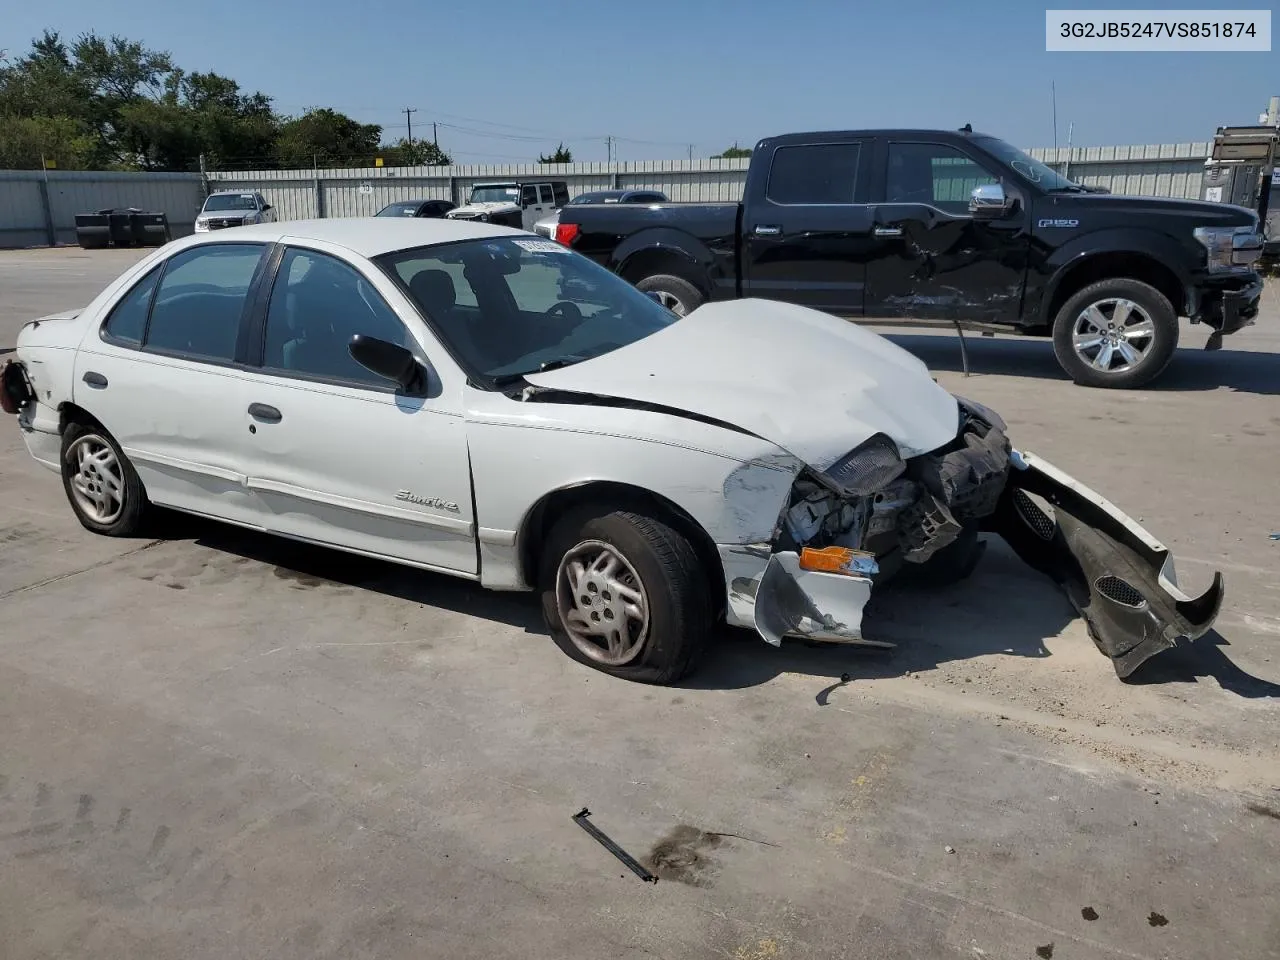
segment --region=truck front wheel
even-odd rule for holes
[[[1077,384],[1093,387],[1131,389],[1145,385],[1162,373],[1173,357],[1179,338],[1178,316],[1167,297],[1154,287],[1134,279],[1108,279],[1087,286],[1068,299],[1056,316],[1053,327],[1054,350],[1059,363]]]
[[[636,283],[636,288],[645,293],[656,293],[662,305],[680,317],[686,316],[705,301],[703,294],[690,282],[677,276],[660,274],[647,277]]]

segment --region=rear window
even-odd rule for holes
[[[778,147],[774,153],[766,193],[769,200],[781,204],[854,204],[861,145],[857,143],[842,144],[817,144]]]

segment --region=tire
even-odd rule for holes
[[[904,563],[899,580],[916,586],[938,588],[949,586],[965,580],[972,574],[985,552],[986,543],[979,539],[978,527],[966,527],[954,542],[945,547],[923,564]]]
[[[1108,279],[1087,286],[1068,299],[1056,316],[1053,326],[1054,351],[1060,365],[1078,385],[1101,388],[1134,389],[1149,383],[1163,372],[1172,359],[1178,343],[1180,329],[1177,313],[1168,299],[1154,287],[1134,279]],[[1077,351],[1075,335],[1078,331],[1087,336],[1095,335],[1103,342],[1095,349],[1091,344]],[[1130,304],[1125,322],[1112,329],[1108,326],[1124,308],[1122,300]],[[1151,332],[1149,337],[1135,336],[1133,332],[1139,325]],[[1126,348],[1139,355],[1136,362],[1128,360],[1122,351]],[[1099,312],[1091,319],[1084,315],[1094,305]],[[1102,369],[1097,361],[1106,360],[1110,369]],[[1128,327],[1128,337],[1122,334],[1121,327]]]
[[[666,307],[682,318],[704,303],[706,298],[694,284],[680,277],[666,274],[660,274],[644,278],[635,284],[638,290],[647,293],[657,293]]]
[[[566,514],[553,528],[544,546],[540,571],[543,614],[552,637],[563,652],[579,662],[619,678],[644,683],[671,684],[691,673],[707,647],[713,625],[712,598],[694,548],[685,537],[659,519],[628,511],[585,508]],[[626,640],[617,631],[617,653],[600,638],[596,643],[562,614],[561,610],[589,614],[599,624],[624,619],[629,628]],[[595,576],[573,592],[568,577],[573,559],[588,567],[594,558],[615,559],[617,567],[610,576]],[[638,591],[640,599],[626,616],[623,595],[609,589],[611,585]],[[592,598],[590,606],[578,598]],[[645,616],[635,617],[636,608]]]
[[[71,422],[63,429],[61,455],[61,473],[66,496],[79,522],[88,530],[105,536],[126,537],[139,533],[149,505],[141,480],[114,438],[99,425]],[[82,471],[80,464],[82,453],[88,458],[88,467]],[[99,498],[95,503],[95,491]]]

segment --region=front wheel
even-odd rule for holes
[[[87,530],[109,536],[130,536],[139,531],[148,504],[144,488],[135,470],[111,435],[99,426],[73,422],[64,427],[62,439],[61,472],[65,493],[78,520]]]
[[[684,536],[659,519],[623,510],[608,512],[582,510],[566,515],[553,529],[545,545],[541,567],[542,607],[550,633],[561,650],[577,661],[625,680],[662,684],[674,683],[691,672],[705,649],[712,629],[712,605],[708,585],[694,549]]]
[[[1173,357],[1179,338],[1178,316],[1169,300],[1156,288],[1134,279],[1109,279],[1089,285],[1067,300],[1058,313],[1053,326],[1054,349],[1059,363],[1077,384],[1093,387],[1128,389],[1144,386],[1164,371]]]

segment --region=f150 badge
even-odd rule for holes
[[[457,503],[439,498],[419,496],[408,490],[399,490],[395,496],[395,500],[409,502],[455,512],[459,510]]]
[[[1037,224],[1039,228],[1053,227],[1054,228],[1071,228],[1079,226],[1079,219],[1040,219]]]

